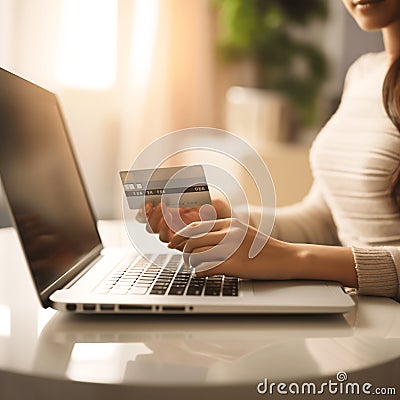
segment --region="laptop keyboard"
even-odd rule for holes
[[[144,258],[135,256],[124,260],[121,263],[106,280],[101,283],[95,290],[95,294],[132,295],[144,295],[149,294],[153,295],[204,296],[238,296],[239,286],[239,279],[235,277],[231,277],[220,275],[216,275],[209,277],[197,277],[192,273],[192,269],[183,264],[183,260],[181,255],[161,255],[155,256],[147,253]]]

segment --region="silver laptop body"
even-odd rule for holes
[[[180,255],[172,252],[161,254],[138,254],[130,249],[104,249],[70,141],[60,106],[54,94],[5,70],[0,68],[0,174],[13,222],[18,233],[31,275],[43,306],[72,313],[342,313],[351,310],[355,304],[339,284],[332,282],[304,281],[247,281],[225,276],[216,276],[202,279],[195,277],[190,269],[184,266]]]

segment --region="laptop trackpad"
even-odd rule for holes
[[[297,292],[303,292],[305,288],[307,288],[314,283],[313,282],[303,281],[266,281],[258,280],[252,282],[254,294],[275,295],[279,294],[283,292],[285,293],[289,290],[292,294]],[[318,284],[321,285],[321,283]]]
[[[284,303],[291,302],[299,304],[307,304],[316,302],[316,303],[321,305],[325,303],[330,304],[335,297],[336,299],[339,294],[344,295],[337,283],[320,281],[252,281],[254,295],[272,299],[273,301],[278,303],[280,302]]]

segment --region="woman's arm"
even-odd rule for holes
[[[217,274],[236,276],[247,279],[262,279],[275,280],[298,279],[338,281],[344,286],[359,288],[361,294],[400,298],[399,285],[399,275],[396,271],[395,259],[400,260],[400,248],[357,248],[308,244],[290,243],[278,240],[263,234],[261,238],[263,245],[260,252],[252,259],[249,255],[250,249],[254,241],[260,240],[260,233],[253,227],[234,219],[222,219],[224,220],[193,223],[183,229],[173,236],[169,248],[183,248],[185,262],[195,268],[196,274],[200,276],[207,276]]]
[[[326,280],[337,281],[346,286],[357,287],[357,277],[351,248],[291,243],[281,241],[265,235],[257,238],[260,233],[254,228],[234,219],[221,219],[223,220],[193,223],[180,231],[173,237],[169,245],[170,248],[183,248],[185,261],[196,269],[196,275],[203,276],[218,274],[232,275],[248,279],[270,279],[274,280],[297,279]],[[253,259],[249,255],[252,243],[260,240],[264,242],[260,252]]]
[[[329,208],[326,204],[318,186],[315,182],[306,197],[300,202],[290,206],[278,208],[276,212],[274,225],[271,232],[263,232],[278,239],[290,242],[336,245],[340,245],[335,225]],[[191,222],[207,219],[215,219],[211,217],[200,218],[199,207],[195,207],[180,209],[164,209],[159,205],[155,207],[150,203],[146,203],[146,210],[141,210],[138,214],[138,220],[147,224],[149,232],[158,233],[161,241],[168,242],[172,238],[173,234]],[[267,210],[250,206],[250,221],[247,221],[248,215],[247,206],[242,210],[236,209],[232,212],[229,205],[225,200],[213,199],[212,205],[215,210],[216,219],[230,218],[231,214],[242,221],[260,229],[259,222],[263,213],[272,213],[276,210]],[[169,221],[164,220],[169,215]],[[272,227],[268,226],[267,230]]]
[[[295,244],[296,248],[296,260],[298,263],[296,275],[296,279],[312,279],[334,281],[338,281],[344,286],[358,288],[358,281],[352,249],[348,247],[343,247],[305,244]]]

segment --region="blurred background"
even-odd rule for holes
[[[0,66],[58,93],[96,215],[99,219],[121,218],[121,192],[118,170],[129,168],[136,155],[149,143],[171,131],[196,126],[208,126],[227,130],[242,137],[258,150],[269,168],[276,187],[277,205],[286,205],[300,200],[307,192],[312,180],[308,164],[308,149],[314,137],[338,105],[347,68],[361,54],[372,51],[382,51],[383,45],[380,33],[363,33],[348,16],[340,0],[128,0],[0,0]],[[0,192],[0,227],[9,223],[4,206],[4,195]]]

